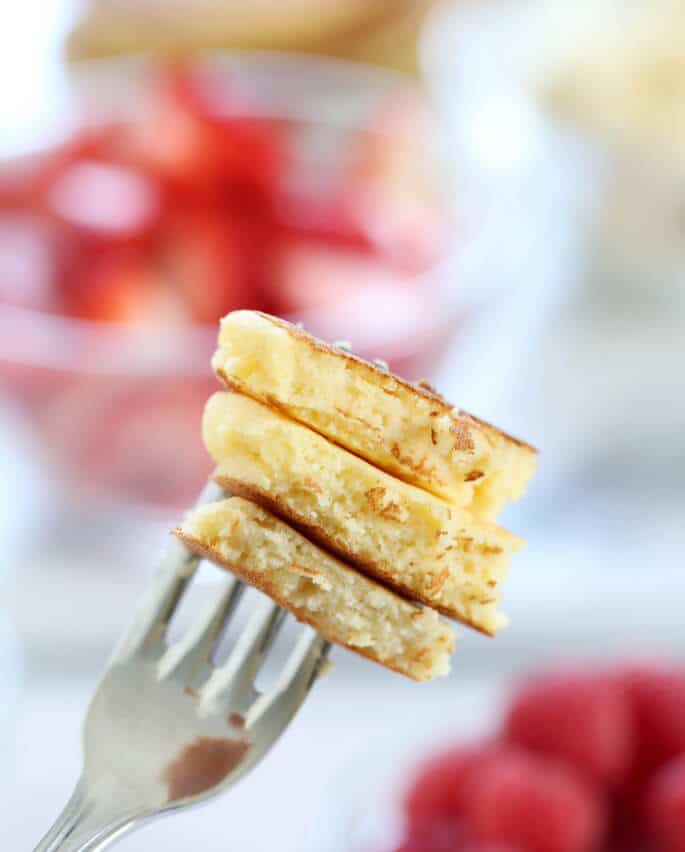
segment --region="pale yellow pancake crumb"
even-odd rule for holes
[[[372,364],[326,344],[286,322],[255,311],[236,311],[222,319],[218,349],[211,364],[224,385],[275,407],[388,472],[444,498],[482,518],[493,519],[504,504],[521,496],[535,469],[535,450],[492,426],[458,410],[428,388],[413,385]]]
[[[382,471],[297,422],[256,401],[236,393],[215,393],[206,406],[203,427],[205,445],[218,465],[214,477],[232,493],[248,497],[300,527],[309,538],[408,597],[419,600],[486,633],[493,634],[501,622],[497,609],[500,596],[500,585],[507,572],[511,553],[520,548],[522,540],[491,523],[474,520],[469,513]]]
[[[230,570],[242,579],[263,591],[329,640],[355,651],[415,680],[422,681],[449,673],[449,655],[454,648],[455,634],[434,611],[410,603],[349,567],[313,544],[282,521],[246,499],[235,497],[201,507],[190,514],[176,534],[188,547]]]

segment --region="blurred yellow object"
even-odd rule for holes
[[[553,113],[601,138],[613,149],[633,152],[657,165],[659,172],[669,168],[682,174],[685,170],[685,7],[680,0],[639,0],[627,4],[621,0],[585,0],[572,4],[549,0],[538,0],[531,7],[531,62],[533,83],[547,108]]]
[[[256,0],[247,4],[231,0],[90,0],[89,5],[68,39],[67,50],[70,59],[75,60],[132,53],[149,52],[170,55],[186,54],[221,48],[289,51],[331,56],[384,66],[413,73],[417,73],[417,39],[423,19],[433,0],[289,0]]]

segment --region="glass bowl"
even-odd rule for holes
[[[362,357],[383,359],[407,378],[428,378],[459,405],[509,426],[499,403],[508,396],[514,375],[568,283],[569,233],[567,221],[574,211],[574,175],[560,164],[541,163],[530,154],[537,140],[520,137],[509,158],[497,157],[493,139],[473,136],[484,120],[476,108],[491,96],[485,73],[474,87],[451,91],[440,71],[428,66],[427,80],[439,110],[429,116],[418,152],[432,190],[429,195],[443,240],[429,267],[404,287],[365,264],[310,266],[309,275],[320,292],[341,291],[337,277],[345,275],[344,297],[315,300],[286,315],[327,340],[346,339]],[[165,520],[192,500],[211,468],[199,438],[202,404],[216,386],[208,365],[216,340],[216,325],[132,326],[89,322],[0,303],[0,381],[7,394],[22,402],[35,431],[35,458],[44,477],[55,482],[58,503],[96,510],[99,505],[144,509]],[[401,74],[334,60],[272,54],[212,54],[198,62],[212,79],[244,94],[250,116],[264,115],[286,123],[296,141],[290,162],[293,183],[306,191],[337,174],[359,138],[392,140],[397,125],[376,122],[385,105],[398,102],[418,104],[408,121],[423,122],[426,98]],[[131,118],[145,110],[145,95],[158,67],[151,59],[91,61],[75,67],[54,102],[62,105],[49,142],[65,137],[74,126]],[[380,224],[394,220],[417,192],[425,202],[425,186],[408,181],[383,209]],[[512,128],[493,125],[488,136],[506,136]],[[34,149],[47,144],[45,132]]]
[[[93,506],[93,498],[163,510],[189,504],[211,469],[199,437],[202,405],[216,385],[208,366],[218,333],[216,323],[157,326],[94,322],[0,302],[0,381],[5,392],[25,406],[34,427],[38,464],[76,499]],[[245,98],[247,115],[268,118],[286,125],[292,137],[288,181],[310,193],[338,173],[360,139],[392,133],[392,129],[373,126],[377,116],[388,102],[422,103],[414,85],[401,75],[337,61],[281,55],[251,54],[211,55],[194,64],[211,81],[219,98],[224,88]],[[334,305],[325,295],[311,300],[286,316],[326,339],[350,339],[357,354],[385,359],[391,367],[415,379],[429,373],[463,318],[464,308],[442,270],[451,249],[450,241],[429,269],[405,284],[364,261],[323,257],[320,273],[329,290],[338,292]],[[146,109],[146,97],[159,67],[152,59],[134,59],[93,61],[75,66],[56,100],[64,106],[47,137],[44,131],[34,150],[26,151],[30,159],[77,127],[129,121]],[[452,235],[447,199],[435,195],[435,219]],[[432,169],[431,181],[439,188],[439,168]],[[5,174],[18,164],[15,158],[5,163]],[[310,262],[307,273],[311,279],[318,271]],[[24,252],[36,254],[29,241]],[[423,192],[410,186],[404,192]]]

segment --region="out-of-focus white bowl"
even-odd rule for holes
[[[576,225],[584,200],[586,164],[537,109],[516,68],[515,31],[515,4],[491,2],[470,10],[453,3],[438,4],[430,17],[422,39],[423,74],[442,121],[442,140],[449,158],[453,194],[472,228],[463,255],[456,259],[460,281],[475,293],[491,295],[479,325],[470,328],[472,343],[457,361],[448,357],[439,379],[459,404],[505,427],[511,422],[517,430],[526,425],[512,418],[511,392],[548,321],[554,317],[577,281],[575,264],[581,235]]]
[[[685,240],[682,226],[683,186],[621,151],[597,134],[564,123],[543,109],[531,80],[530,67],[539,50],[527,3],[490,0],[465,11],[461,4],[439,3],[425,33],[424,52],[428,83],[445,116],[446,134],[454,159],[455,191],[469,210],[490,209],[478,234],[481,250],[472,267],[478,281],[510,283],[497,294],[498,309],[486,317],[492,333],[489,347],[473,353],[488,358],[487,382],[458,377],[462,404],[528,438],[543,451],[535,492],[562,501],[571,488],[590,488],[612,482],[619,489],[654,487],[681,492],[685,403],[675,380],[685,365]]]

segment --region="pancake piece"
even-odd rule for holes
[[[454,648],[454,633],[434,611],[411,604],[317,547],[283,522],[251,502],[237,496],[194,510],[175,533],[181,541],[194,551],[231,571],[244,581],[255,586],[328,639],[418,681],[429,680],[449,672],[449,655]]]
[[[520,497],[535,468],[535,449],[454,407],[426,386],[412,384],[372,364],[317,339],[292,324],[256,311],[235,311],[222,319],[218,347],[211,364],[224,385],[275,407],[384,470],[472,512],[476,516],[491,520],[507,502]]]
[[[214,477],[232,493],[251,499],[301,529],[307,537],[405,596],[418,600],[487,634],[493,634],[502,621],[497,611],[500,584],[506,575],[511,553],[522,545],[522,540],[491,523],[473,520],[469,513],[382,471],[297,422],[256,401],[236,393],[220,392],[208,400],[203,423],[205,445],[218,465]]]

